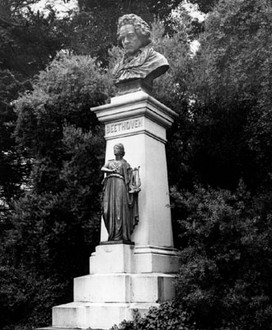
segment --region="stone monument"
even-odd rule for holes
[[[170,127],[176,115],[175,113],[150,95],[153,80],[165,72],[169,66],[164,56],[154,51],[151,46],[150,28],[141,18],[133,14],[120,17],[118,24],[118,39],[125,52],[123,59],[115,67],[113,73],[118,89],[117,96],[111,99],[111,103],[91,109],[105,126],[106,152],[106,162],[102,169],[105,174],[103,190],[103,215],[101,223],[101,242],[90,258],[90,274],[74,279],[74,302],[53,307],[53,328],[107,329],[125,319],[131,321],[135,308],[142,314],[146,313],[150,307],[174,297],[175,292],[173,284],[178,267],[178,257],[173,245],[171,218],[169,202],[166,155],[165,153],[166,129]],[[129,164],[123,157],[125,151]]]

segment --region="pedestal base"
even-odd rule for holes
[[[112,245],[100,245],[96,247],[96,251],[90,256],[90,274],[119,273],[178,273],[178,260],[177,251],[172,248],[166,248],[151,246],[138,246],[118,244]]]
[[[83,276],[74,279],[74,302],[54,307],[53,310],[53,329],[86,329],[90,328],[95,329],[109,329],[115,324],[120,324],[124,319],[128,320],[132,320],[135,309],[137,309],[141,315],[145,314],[151,306],[156,306],[161,302],[173,299],[175,294],[174,286],[175,274],[177,270],[178,260],[177,253],[172,249],[167,249],[151,247],[135,247],[132,245],[120,244],[98,245],[95,251],[90,258],[90,275]],[[165,269],[170,269],[172,273],[164,273]]]

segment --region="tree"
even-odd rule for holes
[[[271,100],[271,24],[270,19],[271,3],[267,1],[220,1],[209,16],[201,40],[201,48],[192,60],[189,73],[185,76],[187,101],[188,117],[179,115],[179,119],[184,118],[182,125],[174,127],[172,133],[175,138],[177,156],[171,166],[181,160],[185,165],[181,173],[192,182],[201,182],[194,189],[188,184],[187,191],[179,189],[185,182],[180,180],[176,181],[178,189],[173,191],[174,205],[173,213],[174,219],[179,219],[180,235],[177,241],[181,249],[181,266],[178,282],[178,296],[185,309],[194,315],[197,326],[204,329],[271,329],[271,282],[269,278],[271,258],[271,189],[270,175],[271,171],[271,127],[270,118]],[[182,114],[185,107],[181,103],[177,103],[176,107]],[[241,178],[246,184],[236,188]],[[188,152],[180,156],[184,148]]]
[[[13,211],[9,218],[10,226],[1,233],[1,278],[1,287],[5,288],[0,294],[0,300],[6,302],[1,305],[1,326],[12,324],[13,318],[21,322],[28,322],[34,326],[50,324],[51,307],[64,301],[71,299],[72,279],[87,272],[88,258],[99,238],[100,212],[100,200],[99,196],[102,178],[99,174],[102,163],[104,145],[101,128],[94,114],[90,111],[90,107],[103,104],[111,93],[111,80],[91,57],[62,55],[55,59],[45,71],[41,71],[33,86],[33,91],[24,94],[16,101],[16,110],[18,118],[15,134],[19,149],[24,150],[25,159],[29,159],[32,165],[31,175],[24,195],[14,203]],[[12,297],[15,291],[20,292],[15,302]],[[16,268],[13,278],[6,276]],[[24,287],[28,287],[32,283],[31,289],[25,291]]]
[[[67,41],[67,36],[64,31],[65,20],[58,20],[53,9],[51,7],[49,14],[45,16],[40,12],[33,12],[28,5],[38,1],[22,1],[14,2],[16,1],[6,1],[2,4],[0,20],[0,28],[1,48],[0,52],[1,58],[0,67],[11,71],[17,76],[20,81],[24,81],[43,69],[53,58],[57,51],[63,47]]]
[[[257,154],[252,153],[253,147],[249,146],[251,130],[252,117],[258,113],[257,117],[262,118],[264,113],[272,105],[268,95],[271,83],[268,73],[270,65],[271,39],[271,25],[269,13],[272,5],[267,1],[261,1],[257,3],[253,1],[241,1],[238,6],[235,2],[226,2],[222,1],[210,16],[206,24],[206,30],[203,40],[203,55],[199,58],[205,62],[205,73],[195,86],[200,92],[202,102],[214,106],[216,111],[224,112],[230,119],[240,117],[240,133],[233,142],[232,149],[239,140],[244,152],[240,156],[239,172],[241,177],[241,168],[247,169],[249,173],[244,173],[245,182],[254,189],[256,185],[260,186],[261,181],[267,180],[268,167],[264,168],[259,161]],[[208,98],[203,86],[208,84],[209,93]],[[238,127],[233,126],[235,132],[239,131]],[[254,125],[259,121],[254,117]],[[235,125],[239,122],[235,120],[231,125]],[[247,166],[251,163],[252,167]]]
[[[1,70],[0,90],[1,88],[0,97],[0,151],[1,149],[0,157],[0,199],[2,202],[0,207],[3,211],[3,217],[5,210],[14,196],[18,196],[20,192],[20,185],[22,184],[23,178],[26,173],[27,167],[22,162],[21,157],[16,150],[16,145],[13,137],[12,136],[16,119],[16,115],[14,112],[10,103],[12,97],[18,93],[22,87],[22,84],[7,70]]]
[[[190,0],[191,3],[196,4],[198,5],[200,10],[205,13],[212,12],[214,8],[219,2],[221,0]]]
[[[217,187],[235,189],[241,177],[253,192],[263,184],[269,184],[270,163],[269,140],[269,125],[267,121],[271,105],[270,92],[271,85],[270,76],[271,29],[270,16],[271,5],[268,1],[252,2],[221,1],[210,14],[205,24],[205,30],[201,38],[201,47],[198,53],[193,57],[187,73],[182,73],[183,84],[175,85],[177,93],[185,96],[182,101],[175,100],[172,107],[180,113],[181,122],[172,128],[176,143],[187,153],[179,160],[179,164],[184,163],[181,176],[186,181],[191,178],[196,181]],[[172,182],[182,185],[177,176]],[[177,163],[180,158],[176,156],[176,168],[182,168]],[[187,87],[184,95],[184,86]]]
[[[14,138],[13,133],[15,127],[16,117],[13,101],[18,98],[21,93],[27,90],[32,91],[32,77],[45,67],[60,49],[64,46],[68,39],[65,28],[67,22],[64,18],[62,21],[58,20],[52,8],[48,16],[44,16],[40,13],[34,13],[28,6],[36,2],[31,0],[27,1],[2,1],[0,5],[0,42],[1,46],[0,51],[0,84],[1,88],[0,97],[0,126],[1,130],[0,151],[0,203],[3,217],[5,216],[5,212],[10,208],[12,199],[16,198],[22,193],[22,189],[29,172],[29,165],[25,160],[23,154],[18,152]]]
[[[173,34],[172,21],[171,12],[185,1],[181,0],[153,1],[154,0],[142,1],[115,0],[91,1],[81,0],[79,3],[79,12],[72,21],[74,31],[72,39],[72,47],[77,54],[90,54],[99,58],[103,64],[107,65],[109,60],[108,51],[111,47],[117,43],[116,34],[118,18],[125,14],[133,13],[140,16],[151,25],[155,19],[162,20],[165,24],[165,34]],[[195,19],[192,23],[194,30],[194,35],[198,35],[202,27]]]
[[[73,30],[71,48],[78,54],[89,54],[94,57],[97,57],[104,65],[108,65],[109,60],[108,51],[111,47],[117,43],[116,35],[118,18],[124,14],[130,13],[132,12],[141,16],[148,21],[150,22],[154,19],[148,9],[148,5],[145,1],[109,0],[102,1],[79,1],[79,13],[76,14],[72,22]]]
[[[197,186],[192,193],[172,191],[175,198],[180,225],[181,261],[181,266],[177,284],[178,299],[183,306],[193,314],[197,326],[201,329],[239,329],[243,330],[258,329],[271,329],[272,313],[272,283],[270,279],[272,254],[271,245],[272,234],[271,229],[271,195],[253,197],[245,190],[245,185],[241,184],[235,193],[224,190],[206,189]]]

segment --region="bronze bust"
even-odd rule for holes
[[[119,42],[124,49],[125,53],[122,59],[115,67],[113,71],[113,75],[117,86],[121,86],[125,83],[128,85],[134,85],[135,81],[147,87],[147,89],[152,89],[153,80],[167,71],[169,67],[168,61],[166,59],[163,55],[155,51],[151,46],[151,34],[149,25],[137,15],[133,14],[128,14],[119,18],[117,35]]]

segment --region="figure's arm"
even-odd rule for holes
[[[114,170],[109,168],[109,162],[107,162],[101,169],[102,172],[107,173],[112,173],[116,171]]]

